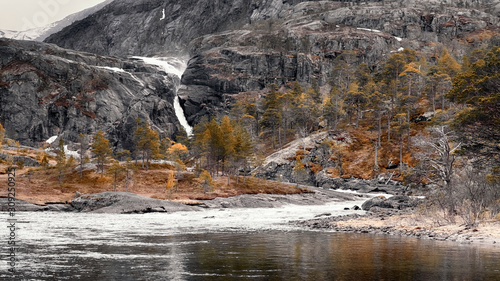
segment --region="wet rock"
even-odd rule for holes
[[[390,209],[401,210],[409,208],[413,208],[417,206],[421,203],[421,199],[411,197],[403,195],[398,195],[388,198],[382,196],[378,196],[371,199],[362,204],[362,209],[366,211],[379,211],[385,209]]]
[[[15,211],[25,211],[29,212],[40,211],[45,211],[50,209],[50,208],[44,205],[39,205],[30,203],[23,200],[16,199],[15,202]],[[13,202],[6,197],[0,197],[0,210],[3,212],[8,212],[10,207],[8,206],[9,202]]]
[[[161,212],[190,211],[199,210],[197,207],[186,206],[186,205],[170,201],[163,200],[144,197],[136,194],[125,192],[105,192],[89,195],[81,195],[73,200],[71,203],[72,207],[77,211],[83,212],[106,213],[138,213]]]

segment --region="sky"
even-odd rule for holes
[[[38,27],[42,27],[53,22],[60,20],[69,15],[82,10],[96,5],[106,0],[0,0],[0,29],[7,30],[21,31]]]

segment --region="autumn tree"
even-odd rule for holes
[[[165,187],[166,191],[171,191],[177,185],[176,182],[175,176],[173,171],[168,171],[167,174],[167,178]]]
[[[56,151],[56,168],[58,172],[59,185],[63,183],[62,182],[66,168],[66,158],[64,146],[64,142],[62,138],[59,138],[59,142]]]
[[[136,146],[136,150],[141,153],[142,157],[142,168],[149,169],[150,160],[156,158],[160,157],[159,149],[160,147],[160,143],[159,136],[157,132],[151,128],[148,122],[142,122],[138,117],[137,122],[137,127],[134,133],[134,135]]]
[[[94,140],[92,146],[92,152],[96,157],[98,167],[101,169],[101,176],[103,175],[104,171],[104,166],[107,162],[108,161],[108,157],[111,156],[112,152],[111,148],[109,146],[109,140],[105,138],[104,133],[100,130],[99,130],[94,137]]]
[[[306,168],[304,162],[303,164],[300,156],[296,156],[295,167],[294,165],[293,172],[297,188],[299,187],[299,183],[305,180],[304,179],[304,178],[307,174]]]
[[[350,89],[345,99],[346,111],[353,111],[355,118],[356,122],[355,123],[355,128],[358,128],[362,112],[364,109],[367,102],[367,99],[365,94],[359,87],[357,83],[353,82],[350,87]],[[350,122],[352,119],[350,116],[349,118]]]
[[[323,115],[327,122],[328,127],[331,129],[336,130],[339,122],[339,116],[343,114],[342,107],[343,109],[343,99],[340,92],[336,86],[333,86],[328,98],[326,100],[323,109],[324,107]]]
[[[466,105],[464,109],[458,114],[451,127],[457,131],[458,135],[463,143],[463,152],[481,162],[489,164],[491,168],[500,166],[500,125],[500,47],[494,47],[485,51],[478,51],[473,53],[474,57],[466,59],[468,62],[463,72],[459,73],[455,78],[453,87],[447,96],[452,101]]]
[[[265,96],[263,104],[263,110],[264,112],[260,123],[264,130],[270,130],[271,132],[272,141],[271,143],[274,149],[275,148],[277,140],[278,133],[280,129],[280,125],[282,122],[282,116],[280,108],[281,107],[279,93],[277,90],[277,86],[275,84],[271,84],[270,88],[270,92]]]
[[[117,185],[117,180],[120,175],[126,171],[126,168],[121,165],[118,160],[114,160],[113,159],[112,164],[110,168],[109,166],[108,173],[112,175],[114,179],[114,190],[116,193]]]
[[[234,151],[233,162],[232,167],[233,165],[236,174],[237,184],[239,183],[239,179],[238,172],[241,168],[247,168],[248,164],[248,159],[251,155],[253,146],[248,133],[243,127],[237,127],[234,138]]]
[[[78,138],[79,144],[80,142],[79,151],[80,157],[79,161],[80,165],[79,167],[80,171],[80,178],[84,177],[83,176],[83,166],[86,152],[88,148],[88,142],[87,138],[84,134],[80,133]]]
[[[456,151],[461,147],[461,143],[457,143],[455,140],[456,138],[453,132],[446,126],[432,127],[430,130],[431,135],[428,137],[421,136],[414,139],[415,144],[420,148],[420,152],[417,154],[417,158],[421,161],[421,165],[426,173],[427,179],[440,187],[444,190],[444,195],[446,199],[446,208],[451,219],[452,218],[455,210],[455,203],[456,205],[452,181],[452,177],[455,170]]]
[[[204,193],[206,193],[213,190],[215,188],[215,184],[209,172],[203,169],[199,177],[202,182],[204,190]]]

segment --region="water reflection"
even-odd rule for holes
[[[186,233],[179,232],[180,222],[167,220],[166,215],[133,215],[37,214],[36,218],[30,213],[28,223],[20,225],[19,234],[21,238],[19,280],[427,280],[500,280],[500,249],[493,247],[462,245],[452,243],[372,235],[300,231],[282,228],[261,230],[257,227],[251,230],[221,231],[200,223],[197,231]],[[0,280],[8,280],[6,262],[0,265]],[[188,222],[181,213],[174,216]],[[192,218],[197,214],[186,214]]]

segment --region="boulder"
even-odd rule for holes
[[[161,212],[190,211],[199,210],[197,207],[187,206],[183,204],[170,201],[150,198],[141,196],[133,193],[123,192],[104,192],[102,193],[87,195],[78,194],[80,195],[72,200],[71,205],[76,211],[84,212],[103,213],[138,213]]]
[[[372,208],[391,209],[402,210],[404,209],[417,207],[422,201],[421,199],[403,195],[396,195],[391,197],[387,198],[383,196],[378,196],[371,199],[363,203],[361,208],[366,211],[370,211]]]

